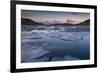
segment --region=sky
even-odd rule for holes
[[[68,21],[72,23],[79,23],[84,21],[90,18],[90,13],[84,13],[80,12],[82,13],[76,12],[63,12],[49,11],[45,11],[31,10],[21,10],[21,18],[28,18],[38,22],[51,21],[59,21],[63,23],[64,22],[68,22]]]

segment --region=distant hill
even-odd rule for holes
[[[21,24],[24,25],[32,25],[41,24],[31,19],[25,18],[21,18]]]
[[[62,25],[73,26],[71,25],[80,26],[86,26],[90,25],[90,19],[86,20],[78,24],[75,24],[65,23]]]
[[[31,19],[25,18],[21,18],[21,24],[24,25],[60,25],[73,26],[86,26],[90,25],[90,19],[84,21],[78,24],[74,24],[66,23],[57,23],[59,22],[52,23],[51,21],[51,23],[47,21],[48,22],[41,23],[43,22],[40,23],[35,21]]]
[[[90,19],[89,19],[87,20],[86,20],[78,24],[65,23],[56,23],[58,24],[55,23],[54,25],[60,25],[73,26],[86,26],[90,25]]]
[[[87,26],[85,25],[90,25],[90,19],[87,20],[76,25]]]

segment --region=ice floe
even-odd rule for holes
[[[51,29],[46,30],[42,30],[38,29],[40,30],[35,29],[30,31],[22,31],[21,34],[22,38],[21,36],[21,43],[22,47],[21,51],[22,49],[21,56],[22,54],[21,58],[23,63],[26,62],[38,62],[53,61],[58,61],[63,60],[61,61],[74,60],[80,60],[80,58],[74,57],[69,54],[66,53],[66,56],[61,57],[57,56],[54,55],[56,54],[54,53],[58,54],[62,54],[62,51],[67,48],[67,49],[74,48],[72,47],[68,48],[70,46],[71,46],[73,41],[78,42],[80,43],[79,41],[83,41],[81,42],[82,43],[84,43],[83,40],[87,40],[89,37],[89,32],[66,32],[64,28],[59,29],[61,30],[51,30]],[[49,54],[50,53],[52,54],[53,52],[54,56],[52,57],[50,57],[46,54]],[[51,28],[53,29],[53,27]],[[75,47],[77,47],[76,45]],[[76,44],[77,46],[77,43]],[[67,47],[64,47],[65,46]]]
[[[69,56],[69,55],[65,56],[64,55],[64,60],[79,60],[79,58]]]
[[[22,62],[26,62],[29,61],[27,62],[32,61],[36,61],[37,57],[38,58],[41,59],[41,56],[43,56],[49,53],[49,51],[39,48],[38,49],[34,49],[30,51],[24,51],[22,54]],[[42,59],[42,60],[43,60],[44,59]],[[39,58],[39,57],[40,57],[40,58]]]

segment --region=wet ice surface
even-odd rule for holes
[[[31,28],[31,30],[25,31],[25,30],[23,26],[24,31],[21,32],[22,37],[21,38],[21,46],[22,44],[21,49],[22,47],[21,52],[21,62],[37,62],[54,61],[64,61],[71,60],[69,61],[74,60],[82,60],[89,59],[90,57],[89,52],[90,48],[89,50],[89,43],[90,45],[89,40],[90,40],[89,37],[90,33],[89,35],[89,27],[84,26],[78,27],[80,26],[76,26],[74,29],[73,26],[49,26],[51,27],[43,26],[38,26],[38,28],[35,26],[34,25],[32,29],[32,26],[26,26],[28,27],[26,28],[29,29]]]

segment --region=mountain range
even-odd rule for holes
[[[24,25],[52,25],[50,24],[55,25],[65,25],[70,26],[74,25],[77,26],[75,25],[85,26],[90,25],[90,19],[84,21],[77,24],[65,23],[60,22],[62,21],[47,21],[41,22],[37,22],[31,19],[25,18],[21,18],[21,24]]]

